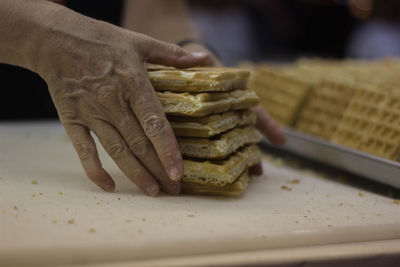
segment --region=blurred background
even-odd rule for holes
[[[301,57],[319,57],[339,59],[344,58],[380,58],[392,56],[400,56],[400,0],[331,0],[222,0],[216,1],[192,0],[186,2],[191,18],[202,34],[205,41],[215,52],[225,65],[234,66],[244,61],[257,62],[265,61],[273,63],[291,62]],[[0,100],[0,120],[20,120],[56,118],[57,115],[48,93],[46,84],[39,76],[27,70],[0,63],[0,75],[2,82],[2,96]],[[121,16],[124,6],[124,1],[67,1],[59,1],[78,12],[94,18],[104,20],[117,25],[121,25]]]

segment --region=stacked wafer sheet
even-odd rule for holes
[[[258,96],[253,92],[246,89],[249,72],[242,70],[227,68],[206,68],[176,69],[168,67],[150,65],[148,69],[148,74],[158,97],[165,111],[177,138],[184,161],[184,176],[182,180],[182,192],[187,193],[223,195],[233,196],[241,194],[246,188],[249,180],[248,167],[257,163],[260,159],[260,153],[255,143],[259,142],[262,138],[261,134],[254,128],[255,120],[255,114],[249,109],[259,103]]]
[[[259,65],[254,68],[251,83],[261,98],[261,103],[277,121],[286,126],[292,127],[299,131],[325,139],[337,144],[353,148],[385,158],[400,161],[400,60],[396,59],[372,61],[303,59],[292,64],[283,66],[271,66]]]

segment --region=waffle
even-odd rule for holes
[[[218,134],[239,126],[254,125],[256,122],[256,114],[252,110],[246,109],[247,110],[235,111],[229,111],[219,114],[215,114],[210,116],[202,117],[194,118],[196,117],[184,117],[168,116],[168,118],[176,136],[201,137],[211,137]]]
[[[229,131],[222,134],[218,135],[213,138],[200,138],[188,137],[178,138],[179,147],[181,152],[183,156],[207,159],[219,159],[224,158],[235,151],[239,148],[245,145],[258,142],[262,140],[262,135],[254,127],[250,126],[249,127],[235,128]]]
[[[373,124],[369,130],[366,138],[360,148],[363,151],[369,153],[392,160],[400,161],[400,96],[399,91],[390,95],[390,98],[382,105],[380,107],[377,114],[373,120]]]
[[[187,159],[184,159],[184,174],[182,182],[222,187],[228,184],[233,183],[246,168],[255,164],[260,161],[260,151],[256,145],[249,145],[237,151],[225,159],[215,161]]]
[[[341,119],[344,112],[348,106],[351,98],[354,92],[352,85],[344,83],[326,82],[322,82],[316,86],[310,95],[300,113],[297,121],[294,127],[299,131],[320,137],[324,139],[330,139],[335,131]]]
[[[155,90],[162,91],[191,92],[220,92],[245,89],[249,76],[249,71],[231,68],[209,67],[203,67],[184,69],[175,69],[170,67],[156,66],[153,65],[148,67],[148,74],[151,82]]]
[[[337,127],[337,128],[331,138],[331,142],[357,149],[361,149],[361,147],[368,137],[368,133],[376,119],[375,119],[378,114],[378,110],[385,105],[389,98],[389,94],[380,88],[373,87],[365,85],[360,85],[354,88],[354,94]]]
[[[181,182],[181,190],[183,193],[190,194],[214,195],[227,196],[237,196],[241,195],[248,186],[249,178],[248,172],[247,168],[233,183],[221,187],[219,186],[214,186]]]
[[[165,111],[168,115],[175,115],[196,117],[200,117],[215,113],[219,113],[231,110],[245,109],[257,105],[259,100],[255,92],[244,90],[234,90],[236,91],[221,93],[176,93],[167,91],[163,92],[156,92],[157,95]]]
[[[257,94],[260,98],[260,103],[279,124],[284,125],[292,125],[296,118],[299,110],[307,96],[311,90],[312,86],[300,80],[265,66],[262,66],[257,69],[251,79],[250,86]]]

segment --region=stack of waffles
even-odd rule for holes
[[[249,72],[242,70],[226,68],[206,68],[176,69],[162,66],[150,65],[148,69],[148,74],[154,88],[177,138],[184,161],[184,176],[182,180],[182,192],[186,193],[234,196],[240,195],[246,188],[249,180],[248,168],[260,161],[260,153],[255,143],[259,142],[263,137],[254,127],[256,116],[250,108],[258,104],[259,99],[255,92],[247,90],[247,84]]]
[[[400,72],[400,61],[395,59],[378,61],[362,61],[346,60],[340,61],[316,59],[306,60],[302,59],[292,65],[278,66],[270,66],[260,65],[254,68],[251,83],[260,96],[262,104],[280,124],[294,128],[299,131],[319,137],[337,144],[349,147],[392,160],[400,161],[400,81],[398,73]],[[287,108],[283,110],[278,106],[279,101]]]

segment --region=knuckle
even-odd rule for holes
[[[143,156],[148,152],[150,148],[150,144],[145,138],[141,137],[132,137],[127,139],[127,143],[128,145],[135,155],[139,156]]]
[[[116,142],[107,145],[106,148],[107,151],[110,156],[110,157],[115,158],[119,158],[123,156],[126,151],[126,147],[120,142]]]
[[[75,147],[79,157],[82,160],[80,161],[85,161],[91,158],[94,152],[94,150],[92,146],[86,143],[77,143],[76,145],[75,143]]]
[[[97,92],[97,101],[102,105],[106,107],[114,107],[117,101],[117,97],[114,90],[109,86],[103,86],[99,88]]]
[[[153,113],[149,113],[146,115],[144,115],[143,122],[144,123],[142,123],[145,134],[150,137],[158,135],[160,135],[165,126],[165,122],[163,118],[158,114]]]

